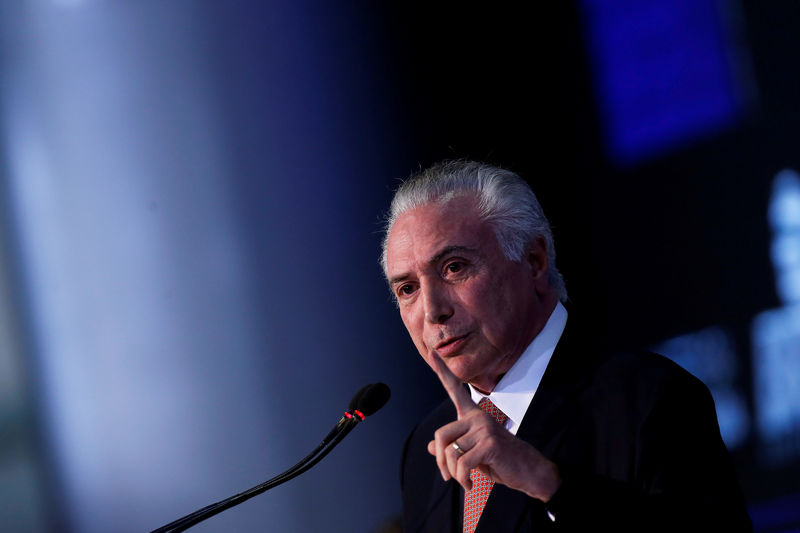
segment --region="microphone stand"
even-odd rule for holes
[[[353,398],[344,414],[336,425],[313,451],[288,470],[266,481],[243,492],[200,509],[151,532],[152,533],[175,533],[183,531],[204,520],[294,478],[311,468],[327,455],[358,423],[381,408],[388,400],[390,396],[390,388],[382,383],[373,383],[362,387]]]
[[[231,497],[209,505],[172,522],[153,531],[150,533],[179,533],[200,522],[296,477],[311,468],[327,455],[364,417],[357,409],[354,414],[347,411],[337,424],[314,450],[296,464],[286,471],[262,483]]]

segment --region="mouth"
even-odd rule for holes
[[[467,334],[448,338],[436,345],[435,348],[440,357],[444,358],[453,356],[458,354],[458,352],[466,342],[470,334],[468,332]]]

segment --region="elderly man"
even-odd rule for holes
[[[510,172],[473,161],[444,162],[410,178],[398,190],[391,205],[381,261],[404,323],[420,354],[440,378],[449,398],[423,420],[408,439],[403,455],[402,487],[406,533],[424,532],[587,531],[667,531],[682,530],[749,531],[751,526],[718,429],[713,402],[704,385],[665,358],[647,353],[593,353],[575,347],[583,332],[565,310],[566,290],[557,268],[550,226],[528,184]]]

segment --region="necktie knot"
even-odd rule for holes
[[[478,406],[485,412],[494,418],[499,424],[504,424],[508,418],[504,413],[493,404],[489,398],[485,397],[479,402]]]

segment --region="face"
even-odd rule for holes
[[[397,219],[391,230],[387,244],[387,274],[392,291],[397,299],[402,319],[420,354],[429,363],[435,350],[455,375],[486,393],[490,392],[544,325],[556,301],[547,281],[547,259],[543,240],[534,243],[520,263],[506,259],[491,227],[480,219],[472,197],[457,197],[444,204],[429,204],[406,212]]]

